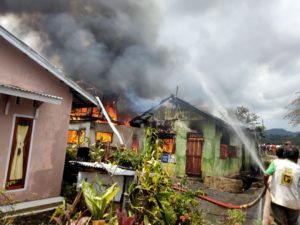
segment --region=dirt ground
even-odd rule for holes
[[[45,212],[32,215],[20,217],[15,218],[13,221],[12,225],[53,225],[57,223],[50,223],[49,221],[54,211],[47,211],[49,212]]]
[[[242,193],[237,194],[226,192],[224,192],[205,187],[203,183],[199,181],[195,180],[189,180],[187,185],[192,189],[196,190],[200,188],[205,191],[208,197],[221,202],[234,205],[240,205],[247,204],[251,202],[263,191],[262,184],[258,183],[258,185],[252,185],[249,189]],[[227,215],[229,209],[219,206],[205,200],[199,199],[201,208],[204,212],[206,216],[208,222],[213,225],[218,224],[222,224],[222,223]],[[245,215],[246,219],[244,225],[252,225],[256,222],[262,218],[262,212],[264,199],[261,199],[259,202],[250,208],[244,210]]]

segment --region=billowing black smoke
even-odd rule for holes
[[[45,42],[42,53],[50,60],[54,59],[59,61],[68,75],[94,85],[106,95],[114,94],[123,98],[123,106],[135,106],[135,111],[139,111],[136,99],[153,99],[157,97],[164,97],[174,92],[176,87],[172,87],[172,91],[167,89],[168,76],[169,72],[175,64],[175,58],[169,49],[156,43],[159,30],[160,18],[160,11],[153,1],[121,0],[7,0],[0,2],[0,11],[1,15],[16,14],[22,19],[19,34],[30,31],[22,29],[28,25],[31,30],[38,31]]]

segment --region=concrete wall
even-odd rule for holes
[[[203,133],[204,141],[202,152],[202,177],[212,175],[216,172],[214,170],[215,164],[215,158],[216,154],[218,154],[217,150],[219,141],[219,137],[218,136],[216,140],[216,130],[215,125],[213,122],[209,121],[204,121],[202,125],[203,129]]]
[[[170,174],[171,175],[181,176],[185,175],[186,163],[186,155],[187,133],[191,131],[198,132],[203,133],[204,141],[202,151],[202,158],[201,167],[202,177],[209,176],[230,176],[234,175],[239,174],[242,164],[242,152],[243,144],[237,135],[232,132],[230,135],[230,145],[235,146],[237,150],[237,157],[233,158],[221,159],[220,156],[220,142],[222,133],[216,127],[215,123],[210,120],[205,120],[201,121],[195,121],[191,122],[185,121],[176,121],[175,125],[176,135],[176,149],[175,154],[176,160],[176,164],[169,163],[165,166]],[[245,150],[245,169],[249,169],[251,164],[251,158],[249,152]],[[255,141],[250,139],[252,151],[255,143]],[[176,171],[172,174],[172,169]],[[194,128],[191,130],[191,125]]]
[[[237,157],[232,158],[222,159],[220,157],[220,145],[221,133],[222,132],[218,133],[218,143],[216,146],[215,163],[214,172],[214,176],[231,176],[239,173],[242,164],[241,155],[241,151],[242,147],[241,143],[235,135],[233,134],[230,135],[230,145],[235,146],[236,148],[237,153]]]
[[[44,92],[58,96],[63,98],[62,105],[54,105],[47,103],[43,103],[39,108],[39,115],[34,121],[33,137],[31,141],[30,161],[28,168],[27,179],[24,190],[10,191],[15,201],[31,200],[59,196],[63,172],[65,155],[65,150],[67,142],[67,133],[72,100],[72,95],[68,87],[17,49],[0,38],[0,83],[14,85],[27,89]],[[13,96],[11,99],[11,106],[8,115],[4,115],[5,100],[3,94],[0,99],[0,138],[0,188],[5,187],[5,178],[7,171],[10,150],[8,146],[11,142],[14,116],[18,114],[26,116],[34,116],[34,111],[31,100],[22,99],[20,104],[16,105]]]
[[[188,131],[187,126],[187,122],[181,121],[177,121],[175,122],[176,138],[176,148],[175,153],[176,165],[175,169],[176,173],[177,176],[181,176],[185,175],[186,167],[186,158],[187,138],[187,133]]]

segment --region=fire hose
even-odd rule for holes
[[[221,202],[214,199],[210,198],[209,197],[198,194],[195,196],[197,197],[204,200],[220,206],[223,207],[231,209],[246,209],[251,207],[257,203],[260,199],[261,198],[265,195],[267,189],[264,187],[263,191],[251,202],[247,204],[239,205],[235,205],[228,203]],[[177,191],[183,192],[187,192],[188,190],[188,189],[176,186],[177,185],[173,185],[172,188]]]

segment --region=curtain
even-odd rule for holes
[[[16,145],[13,160],[11,168],[10,176],[10,180],[18,180],[23,178],[23,171],[24,155],[25,141],[29,127],[29,125],[19,125],[17,126],[16,139]]]

